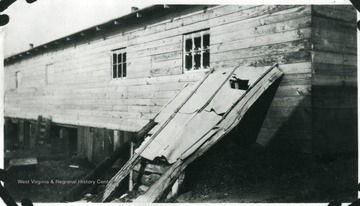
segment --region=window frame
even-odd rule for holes
[[[193,72],[202,71],[206,71],[210,69],[210,53],[211,55],[210,48],[210,29],[208,28],[209,29],[205,29],[183,34],[183,73]],[[186,56],[187,58],[188,54],[191,54],[192,59],[191,64],[192,62],[192,67],[189,69],[187,69],[187,61]],[[196,54],[200,54],[200,67],[198,67],[198,69],[197,70],[195,66],[196,64],[195,55],[198,55]],[[200,49],[196,49],[195,46],[195,38],[196,38],[201,36],[200,41],[200,45],[201,45]],[[208,66],[204,67],[204,55],[207,51],[208,53]],[[204,47],[204,38],[205,34],[209,36],[208,43],[207,47]],[[187,40],[189,39],[193,40],[191,41],[192,45],[190,50],[188,52],[187,49]]]
[[[111,53],[110,57],[111,59],[111,79],[114,80],[125,79],[128,75],[127,70],[128,72],[128,61],[126,47],[122,47],[124,48],[120,48],[112,50]],[[118,69],[120,64],[122,65],[121,68],[121,74],[120,78],[118,75],[119,75]],[[118,55],[121,54],[121,61],[119,64],[118,59]],[[116,64],[116,77],[114,77],[114,67]],[[116,59],[117,61],[114,65],[114,55],[116,55]],[[125,68],[125,76],[123,75],[124,73],[124,69],[123,65],[125,64],[126,65]],[[124,54],[125,56],[125,61],[123,61],[124,59]]]
[[[19,88],[22,82],[22,75],[21,71],[16,71],[15,74],[15,88]]]
[[[53,63],[50,63],[46,65],[45,68],[45,84],[46,86],[50,85],[53,85],[54,83],[54,70]]]

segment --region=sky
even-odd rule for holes
[[[132,5],[141,9],[152,4],[188,3],[197,4],[243,4],[250,1],[238,0],[170,0],[92,0],[38,0],[29,5],[25,0],[18,0],[2,13],[10,15],[10,21],[7,25],[0,29],[4,35],[4,57],[6,57],[28,50],[30,43],[37,46],[82,30],[105,22],[109,20],[117,18],[131,12]],[[276,4],[280,3],[285,4],[293,3],[302,4],[307,4],[312,3],[321,4],[338,3],[336,4],[351,3],[347,0],[271,0],[252,0],[251,4]]]
[[[30,42],[36,46],[60,38],[84,29],[130,13],[132,5],[141,8],[151,5],[149,1],[137,1],[131,0],[127,1],[119,0],[39,0],[29,5],[25,0],[18,0],[2,13],[10,15],[10,21],[3,29],[5,34],[4,41],[4,56],[6,57],[29,49]]]

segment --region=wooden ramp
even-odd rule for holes
[[[151,184],[134,202],[155,202],[164,195],[165,191],[168,191],[180,175],[188,165],[207,151],[238,124],[244,115],[255,101],[261,96],[266,89],[282,76],[282,72],[275,65],[269,68],[263,67],[240,67],[223,69],[216,71],[210,71],[197,84],[184,88],[155,118],[155,122],[159,123],[148,133],[152,134],[136,149],[134,154],[115,176],[109,181],[104,190],[98,197],[98,202],[105,202],[110,200],[115,190],[120,184],[134,169],[139,171],[139,162],[157,162],[166,163],[167,167],[162,167],[161,172],[158,172]],[[143,167],[148,167],[143,164]]]

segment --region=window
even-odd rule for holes
[[[126,77],[127,73],[127,59],[126,55],[125,48],[122,49],[114,50],[112,54],[112,75],[113,79],[123,78]]]
[[[17,88],[20,86],[22,77],[21,74],[20,70],[19,72],[18,70],[15,74],[15,79],[16,83],[15,81],[16,87]]]
[[[184,64],[185,69],[184,70],[185,72],[190,71],[206,69],[209,69],[210,65],[210,35],[209,30],[202,30],[204,31],[200,31],[184,35]]]
[[[48,64],[47,66],[46,64],[45,73],[45,83],[46,85],[50,85],[53,84],[54,78],[54,73],[53,64]]]

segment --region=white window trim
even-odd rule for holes
[[[183,35],[183,73],[207,71],[211,67],[204,68],[203,65],[203,55],[204,51],[209,51],[210,53],[210,44],[208,48],[201,48],[200,51],[201,55],[200,60],[200,68],[195,70],[194,68],[195,62],[194,56],[194,51],[192,50],[189,51],[192,53],[192,68],[189,70],[186,69],[186,54],[190,52],[186,52],[186,41],[190,36],[192,40],[192,48],[196,47],[195,46],[194,44],[195,44],[194,38],[199,36],[204,37],[202,36],[209,34],[210,36],[210,31],[209,29],[205,29],[207,30],[198,31],[186,34]],[[201,47],[203,44],[203,38],[201,38]]]
[[[110,70],[111,76],[111,80],[115,80],[113,81],[125,79],[128,77],[128,56],[127,52],[126,47],[123,48],[115,49],[111,51],[111,56],[110,54],[111,62],[110,60],[111,64],[111,72]],[[113,59],[113,54],[117,54],[118,55],[120,53],[126,53],[126,75],[125,77],[121,76],[123,77],[118,77],[114,78],[113,69],[114,64]]]

